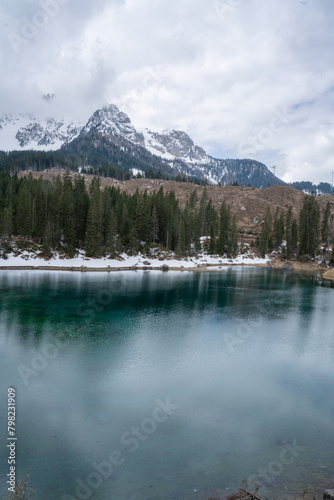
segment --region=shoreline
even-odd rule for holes
[[[55,253],[49,258],[45,256],[34,247],[23,251],[15,249],[5,258],[0,258],[0,271],[23,271],[88,272],[107,273],[125,271],[155,271],[166,272],[170,271],[217,272],[223,272],[232,267],[259,267],[287,273],[301,274],[313,277],[320,285],[323,280],[334,281],[334,268],[323,267],[314,261],[303,263],[296,260],[286,261],[281,260],[281,256],[275,253],[267,255],[263,258],[259,257],[257,253],[248,248],[246,252],[241,253],[234,257],[224,257],[216,255],[209,255],[204,251],[200,252],[194,256],[184,257],[177,257],[172,253],[158,250],[148,254],[129,255],[125,253],[118,254],[113,257],[103,257],[99,258],[87,257],[83,251],[78,251],[74,257],[70,258],[61,253]]]
[[[138,271],[158,271],[162,272],[175,271],[186,272],[184,271],[201,272],[222,272],[231,267],[260,267],[280,271],[317,277],[320,280],[334,281],[334,268],[329,268],[319,267],[314,263],[301,263],[297,261],[289,261],[291,269],[284,267],[285,262],[268,259],[266,262],[249,262],[249,259],[245,262],[236,261],[228,262],[205,263],[189,266],[189,261],[179,261],[177,266],[168,264],[169,260],[165,259],[159,266],[153,265],[131,265],[119,266],[115,265],[101,266],[94,266],[84,265],[78,266],[69,264],[67,265],[29,265],[18,264],[0,265],[0,271],[31,271],[80,272],[95,272],[99,273],[103,272]],[[267,262],[270,262],[270,266],[268,266]]]
[[[166,260],[164,264],[158,267],[154,266],[133,266],[117,267],[113,266],[101,267],[96,267],[82,266],[78,267],[74,266],[53,266],[55,265],[46,266],[16,265],[0,266],[0,271],[9,270],[21,270],[58,271],[83,272],[109,272],[132,271],[160,271],[164,272],[173,271],[179,271],[183,272],[187,271],[200,272],[210,271],[217,272],[222,271],[229,267],[262,267],[266,269],[267,265],[262,263],[256,263],[252,264],[248,263],[226,263],[214,264],[200,265],[193,267],[187,267],[182,265],[177,267],[168,265]]]

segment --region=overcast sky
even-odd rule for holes
[[[0,68],[0,113],[31,112],[78,118],[85,121],[97,109],[111,102],[127,113],[136,127],[146,127],[159,131],[165,129],[182,129],[211,154],[220,158],[254,158],[270,166],[277,165],[277,175],[287,181],[304,180],[331,182],[334,167],[334,0],[38,0],[0,0]],[[41,100],[41,95],[53,92],[56,97],[52,103]]]

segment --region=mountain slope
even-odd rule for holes
[[[129,174],[156,175],[175,177],[179,175],[223,185],[234,183],[256,187],[266,187],[270,185],[285,185],[285,183],[273,175],[265,165],[254,160],[216,159],[207,154],[205,150],[197,145],[184,131],[176,130],[155,132],[148,129],[136,130],[129,117],[113,104],[96,111],[89,119],[85,125],[73,122],[58,121],[51,118],[47,120],[40,120],[30,115],[5,116],[0,119],[0,150],[7,151],[19,150],[50,151],[60,150],[62,155],[68,155],[71,161],[85,167],[90,166],[107,175],[112,175],[112,169],[120,169]]]
[[[127,165],[130,169],[130,162],[120,160],[114,146],[120,147],[125,154],[130,153],[137,163],[132,168],[145,171],[148,165],[156,174],[158,169],[162,174],[172,175],[176,173],[208,181],[213,184],[224,184],[236,183],[258,187],[266,187],[270,185],[285,185],[285,183],[273,175],[265,165],[254,160],[224,160],[216,159],[207,154],[204,149],[194,144],[193,140],[183,131],[173,130],[160,133],[153,132],[148,129],[137,131],[126,114],[122,112],[113,104],[94,113],[85,126],[78,137],[64,148],[67,151],[73,151],[73,147],[78,154],[82,153],[84,144],[91,147],[90,156],[98,154],[97,162],[102,160],[106,163],[114,164],[117,159],[117,166]],[[87,147],[83,149],[87,154]]]

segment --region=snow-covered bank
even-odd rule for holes
[[[166,256],[158,258],[153,258],[142,255],[130,256],[123,254],[117,259],[103,258],[87,258],[82,252],[73,258],[65,258],[58,254],[47,260],[38,256],[30,252],[24,251],[20,255],[8,254],[7,259],[0,259],[0,269],[13,268],[51,268],[49,269],[62,268],[72,269],[78,268],[83,269],[96,270],[144,268],[152,268],[159,269],[167,266],[172,269],[194,269],[207,267],[212,270],[219,270],[220,267],[228,265],[265,265],[268,259],[262,259],[250,253],[246,255],[240,255],[235,258],[224,258],[216,256],[200,255],[197,258],[193,257],[178,259],[174,256]]]

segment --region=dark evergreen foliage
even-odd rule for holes
[[[314,258],[318,252],[320,241],[320,209],[315,197],[307,195],[304,200],[303,206],[300,212],[299,223],[299,237],[300,241],[299,250],[299,257],[308,256]]]
[[[132,196],[113,187],[101,188],[99,177],[93,177],[88,193],[82,175],[66,173],[63,178],[59,176],[51,181],[40,178],[36,179],[30,174],[19,179],[16,174],[10,176],[8,172],[0,173],[0,233],[1,247],[17,238],[35,241],[40,244],[45,256],[50,256],[53,251],[62,251],[72,258],[78,249],[83,249],[89,257],[113,256],[122,251],[133,254],[158,246],[175,252],[180,256],[191,255],[201,250],[200,236],[210,236],[208,248],[209,253],[232,254],[237,252],[237,233],[235,220],[231,220],[229,208],[224,204],[223,217],[221,222],[205,189],[202,197],[199,201],[195,190],[182,210],[174,192],[164,193],[162,187],[151,195],[137,191]],[[227,243],[222,245],[222,230]]]
[[[180,256],[193,255],[201,251],[201,237],[207,238],[205,245],[208,254],[236,255],[238,248],[238,234],[236,220],[225,201],[217,214],[205,188],[200,200],[195,189],[182,209],[173,191],[165,193],[162,187],[152,194],[136,192],[130,195],[114,187],[101,188],[99,177],[93,177],[88,193],[83,176],[69,172],[52,180],[36,179],[30,174],[21,178],[8,172],[0,172],[0,252],[2,256],[10,251],[11,242],[16,239],[24,239],[38,243],[45,256],[50,256],[53,251],[62,251],[72,258],[78,250],[85,250],[89,257],[114,257],[119,253],[135,254],[140,251],[147,252],[154,246],[176,252]],[[281,245],[283,255],[290,259],[298,254],[300,258],[315,257],[318,253],[321,237],[327,249],[332,238],[332,227],[333,217],[328,203],[321,222],[319,207],[315,196],[306,196],[299,218],[299,226],[292,214],[292,206],[288,210],[285,218],[281,210],[277,209],[273,218],[269,206],[256,242],[262,256]]]
[[[290,204],[286,217],[286,226],[285,230],[286,244],[286,257],[289,259],[295,255],[297,249],[298,241],[298,226],[297,222],[295,218],[293,218],[292,211],[292,207]]]

